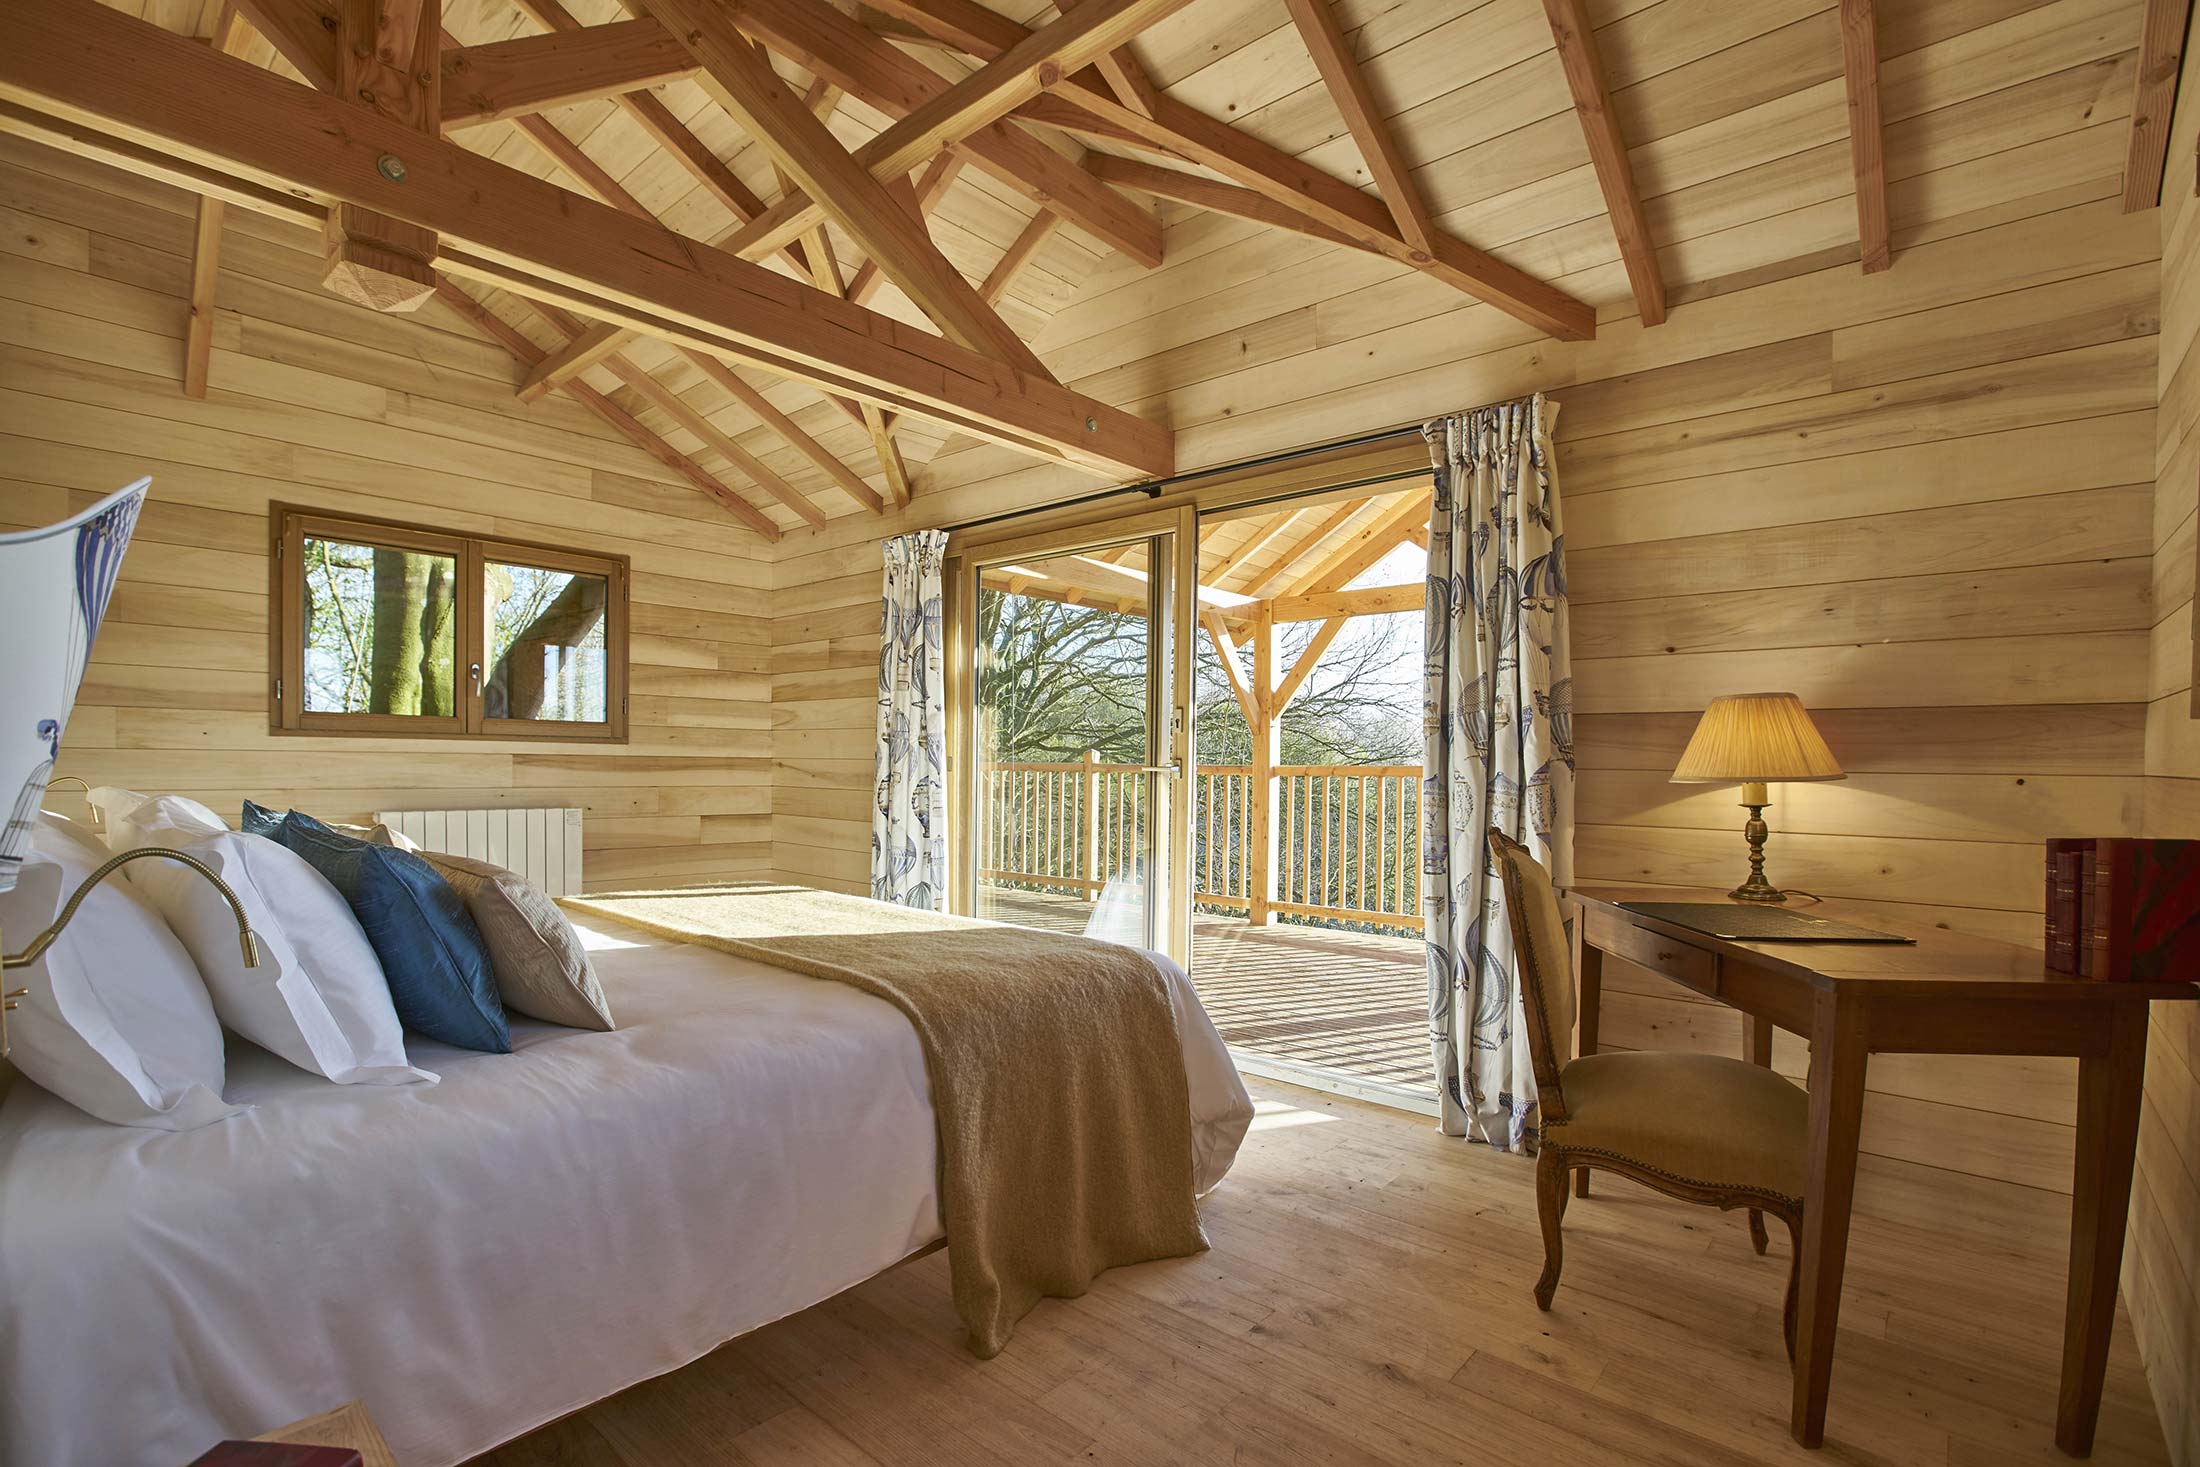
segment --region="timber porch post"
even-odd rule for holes
[[[1279,832],[1279,790],[1275,771],[1281,757],[1278,697],[1277,637],[1272,602],[1264,600],[1256,606],[1253,629],[1254,662],[1251,689],[1249,806],[1251,815],[1247,874],[1248,922],[1256,927],[1272,921]]]

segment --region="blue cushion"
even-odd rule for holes
[[[239,827],[242,832],[261,835],[281,842],[281,832],[287,818],[287,812],[275,812],[248,799],[243,802]]]
[[[507,1021],[495,984],[486,944],[458,894],[426,861],[411,853],[354,839],[294,810],[281,818],[273,837],[305,859],[345,897],[381,961],[398,1016],[406,1028],[448,1044],[472,1050],[502,1053],[511,1050]],[[258,807],[246,806],[248,821]]]

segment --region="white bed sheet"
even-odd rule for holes
[[[442,1075],[440,1086],[339,1087],[233,1041],[228,1096],[255,1108],[219,1124],[177,1134],[104,1125],[20,1081],[0,1109],[0,1464],[14,1467],[176,1467],[225,1436],[250,1436],[353,1398],[365,1399],[404,1467],[444,1467],[862,1281],[939,1237],[933,1117],[918,1039],[898,1010],[856,990],[594,919],[581,924],[621,1027],[608,1035],[516,1021],[511,1056],[474,1054],[412,1039],[413,1062]],[[1190,1086],[1199,1190],[1222,1180],[1253,1114],[1225,1048],[1180,969],[1158,958],[1173,987]]]

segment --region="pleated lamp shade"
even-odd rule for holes
[[[1670,781],[1677,783],[1713,783],[1840,780],[1846,776],[1798,697],[1790,693],[1754,693],[1719,697],[1707,707]]]

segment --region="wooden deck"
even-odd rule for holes
[[[1227,1044],[1234,1049],[1338,1074],[1349,1079],[1433,1096],[1434,1086],[1426,1012],[1426,982],[1422,943],[1414,938],[1375,936],[1282,922],[1258,929],[1235,917],[1194,914],[1192,981]],[[989,892],[995,918],[1058,931],[1082,932],[1094,906],[1077,897],[997,888]]]

